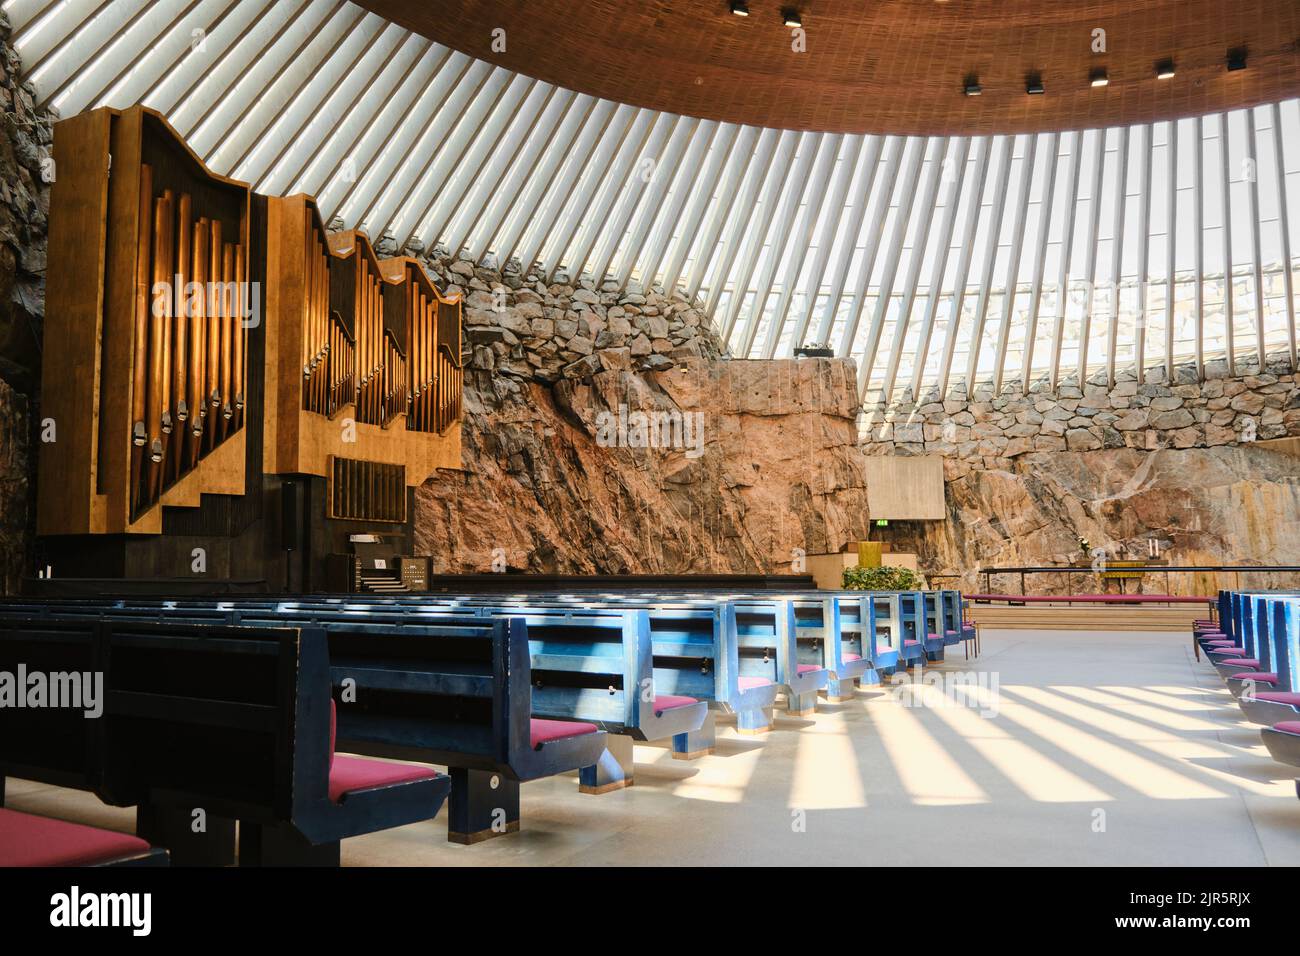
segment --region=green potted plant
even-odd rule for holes
[[[924,583],[919,574],[906,568],[878,566],[879,567],[848,567],[843,570],[842,581],[843,588],[849,590],[892,591],[924,590]]]

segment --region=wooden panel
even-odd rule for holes
[[[979,0],[749,0],[750,17],[732,16],[725,0],[656,0],[638,3],[622,0],[359,0],[361,5],[441,43],[512,71],[614,101],[691,116],[770,127],[850,132],[944,135],[1022,132],[1135,124],[1277,101],[1300,94],[1300,5],[1293,0]],[[779,11],[793,5],[802,16],[806,52],[797,52]],[[1249,49],[1248,69],[1227,73],[1226,50],[1240,46]],[[1176,61],[1176,77],[1158,82],[1154,64],[1167,57]],[[1109,69],[1109,87],[1091,88],[1088,73],[1099,66]],[[984,89],[977,98],[963,95],[963,79],[974,72]],[[1040,72],[1046,94],[1026,95],[1026,75]],[[1093,52],[1094,30],[1105,30],[1105,53]],[[581,49],[574,47],[575,26],[581,33]]]
[[[366,234],[350,230],[329,235],[330,308],[339,313],[340,326],[354,346],[346,353],[355,364],[352,373],[357,384],[369,374],[371,381],[355,390],[355,398],[323,413],[304,397],[303,355],[313,351],[303,340],[304,301],[300,293],[307,254],[305,243],[309,218],[318,223],[319,216],[309,197],[268,198],[268,250],[267,363],[277,370],[278,384],[274,408],[269,415],[263,457],[267,473],[331,476],[331,458],[357,459],[403,466],[408,487],[418,486],[438,468],[461,466],[460,410],[461,370],[459,366],[460,298],[442,296],[418,262],[410,257],[377,258]],[[415,375],[437,367],[438,306],[449,309],[442,324],[448,337],[454,336],[457,363],[449,370],[450,355],[443,355],[443,373],[436,389],[424,389],[415,401],[416,415],[408,414],[408,395],[414,396]],[[413,321],[419,300],[426,302],[422,323]],[[397,324],[408,317],[413,320],[400,329]],[[418,421],[427,403],[427,414]]]
[[[914,520],[942,520],[947,518],[944,491],[942,456],[867,456],[866,469],[869,517],[873,519]]]
[[[93,529],[98,476],[100,348],[100,325],[104,300],[105,250],[104,240],[108,213],[108,167],[102,160],[109,151],[110,115],[107,111],[80,115],[57,125],[54,143],[56,178],[52,188],[47,276],[69,276],[73,281],[48,282],[44,325],[42,415],[55,421],[57,441],[40,443],[39,466],[42,475],[59,475],[61,480],[40,483],[37,505],[37,532],[44,535],[82,532]]]
[[[156,532],[161,522],[158,500],[204,457],[241,430],[247,337],[235,309],[247,260],[249,197],[247,185],[210,173],[160,115],[139,106],[123,111],[100,109],[55,125],[57,179],[52,197],[43,401],[58,423],[58,440],[42,451],[42,477],[38,490],[38,531],[43,534]],[[186,310],[190,301],[177,294],[188,281],[210,279],[223,285],[192,297],[217,301],[214,321],[197,320],[208,351],[201,362]],[[202,422],[203,414],[188,415],[191,407],[207,414],[203,437],[191,436],[186,422]],[[213,466],[215,486],[231,486],[229,468]],[[208,272],[196,272],[202,236],[216,243],[202,257]],[[206,374],[186,387],[193,370],[203,366]]]
[[[259,494],[263,474],[328,476],[333,455],[383,465],[403,489],[401,508],[405,514],[405,489],[420,484],[439,467],[460,467],[460,299],[443,297],[415,259],[384,264],[361,233],[327,236],[311,197],[258,198],[258,242],[253,250],[251,193],[246,185],[211,173],[161,116],[140,106],[124,111],[101,109],[57,124],[55,154],[59,172],[51,212],[49,304],[44,355],[44,409],[57,422],[57,441],[42,444],[37,526],[40,534],[160,534],[164,508],[200,508],[204,495]],[[412,371],[407,358],[417,291],[423,298],[423,370],[440,369],[426,430],[407,430]],[[244,327],[238,287],[256,278],[265,297],[260,326]],[[257,435],[247,435],[245,408],[258,416]],[[434,353],[438,331],[454,343]],[[365,364],[366,389],[353,390]],[[220,295],[233,283],[234,299]]]
[[[993,629],[1074,630],[1093,631],[1175,631],[1190,632],[1193,621],[1205,615],[1205,607],[1201,605],[1181,605],[1169,607],[1135,605],[1121,606],[1002,606],[970,604],[970,617],[979,627]]]
[[[327,496],[329,517],[333,519],[394,523],[406,522],[407,485],[404,465],[337,457],[331,457]]]

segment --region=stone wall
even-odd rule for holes
[[[1283,357],[1272,357],[1262,373],[1228,378],[1221,362],[1207,365],[1208,380],[1198,383],[1190,366],[1177,369],[1173,383],[1165,383],[1157,372],[1140,385],[1129,371],[1111,389],[1093,381],[1081,389],[1068,382],[1055,395],[1041,388],[1022,396],[1016,388],[995,397],[985,387],[969,402],[959,393],[921,405],[875,406],[865,415],[863,450],[869,454],[935,454],[943,456],[949,521],[902,525],[890,531],[897,548],[917,551],[924,570],[952,577],[968,589],[983,586],[973,570],[980,567],[1062,564],[1086,559],[1080,538],[1116,557],[1146,557],[1148,538],[1157,538],[1170,564],[1300,564],[1300,424],[1300,384]],[[1144,590],[1200,593],[1236,579],[1161,575],[1147,577]],[[1033,590],[1095,589],[1103,583],[1094,579],[1039,576],[1026,582]],[[1280,581],[1252,580],[1249,585],[1297,584],[1295,577]],[[1019,577],[1000,582],[1001,588],[1019,589]]]
[[[35,399],[39,387],[41,326],[44,313],[44,280],[49,190],[42,177],[42,164],[52,145],[52,115],[35,109],[33,88],[17,79],[22,71],[17,54],[9,44],[10,28],[7,18],[0,11],[0,593],[14,593],[22,574],[33,570],[29,565],[34,527]]]
[[[651,290],[644,292],[635,284],[620,293],[612,282],[599,289],[587,278],[573,283],[562,272],[548,282],[537,272],[522,276],[512,267],[503,274],[468,261],[436,256],[423,260],[448,292],[464,294],[465,352],[473,368],[513,379],[551,384],[562,379],[580,379],[599,371],[655,371],[672,367],[675,361],[696,358],[715,359],[725,350],[695,307],[680,295]]]
[[[864,417],[866,451],[873,454],[942,454],[948,459],[950,476],[970,467],[1006,467],[1010,460],[1030,452],[1079,451],[1119,448],[1146,449],[1215,447],[1300,435],[1300,384],[1282,355],[1269,362],[1266,372],[1234,378],[1221,375],[1198,383],[1190,366],[1177,370],[1174,383],[1166,384],[1158,373],[1139,385],[1131,371],[1119,375],[1115,386],[1062,384],[1054,395],[1041,385],[1026,395],[1008,389],[994,397],[988,388],[978,388],[971,402],[959,390],[946,399],[918,405],[903,403],[869,407]]]

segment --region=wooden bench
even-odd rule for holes
[[[914,635],[920,630],[915,618],[915,600],[905,601],[904,596],[915,592],[868,591],[863,593],[872,599],[877,624],[878,658],[877,667],[883,673],[892,674],[897,668],[923,662],[925,658],[924,648]],[[883,632],[884,642],[880,641]]]
[[[468,596],[423,595],[416,597],[369,600],[325,599],[325,605],[333,609],[391,607],[441,607],[447,610],[490,615],[517,615],[527,610],[559,614],[574,610],[601,611],[638,605],[648,613],[651,636],[655,693],[695,698],[737,715],[739,727],[765,728],[770,722],[770,712],[781,687],[775,680],[753,675],[741,677],[733,606],[728,602],[670,602],[638,601],[627,596],[619,600],[593,596]],[[716,742],[712,716],[706,718],[698,730],[676,733],[671,740],[674,758],[690,759],[712,752]],[[280,607],[315,606],[313,598],[305,602],[288,602]]]
[[[290,606],[292,602],[216,602],[112,602],[82,605],[77,614],[116,620],[148,620],[201,627],[257,628],[275,624],[313,625],[328,639],[331,680],[338,705],[338,737],[347,752],[440,764],[450,768],[449,840],[470,844],[519,830],[519,784],[523,782],[573,770],[591,777],[605,758],[607,734],[593,723],[534,717],[531,708],[531,670],[527,628],[522,620],[493,620],[470,614],[444,615],[435,623],[400,623],[408,614],[383,615],[367,604],[350,612],[335,602],[326,610]]]
[[[829,594],[819,597],[793,600],[800,664],[818,664],[828,671],[828,679],[826,687],[828,701],[836,702],[853,699],[857,683],[876,684],[880,679],[876,667],[876,624],[874,606],[870,598],[862,595]]]
[[[0,617],[0,667],[34,659],[48,665],[71,647],[103,677],[103,716],[70,737],[65,714],[50,715],[50,709],[1,712],[0,761],[6,773],[91,790],[111,805],[137,807],[137,835],[170,849],[176,864],[229,863],[234,843],[234,822],[238,819],[240,865],[338,865],[341,839],[435,817],[450,788],[450,780],[429,769],[333,756],[328,656],[324,632],[307,628],[230,628],[172,620],[163,625],[120,618],[28,620]],[[15,729],[28,743],[15,743]]]
[[[708,702],[681,695],[660,693],[656,686],[648,612],[641,610],[593,610],[532,606],[435,607],[390,604],[334,606],[302,604],[280,605],[275,611],[239,610],[244,623],[261,623],[257,615],[265,613],[292,620],[307,620],[332,632],[363,629],[368,634],[402,634],[454,624],[462,626],[493,618],[522,620],[526,628],[530,656],[533,717],[557,721],[577,721],[598,726],[609,734],[601,759],[578,769],[581,792],[602,794],[634,783],[633,742],[670,739],[698,731],[706,720]]]
[[[1255,617],[1259,645],[1267,650],[1268,665],[1261,658],[1261,666],[1269,667],[1276,677],[1274,682],[1243,686],[1238,702],[1245,716],[1254,723],[1270,726],[1280,722],[1300,719],[1300,597],[1258,596]]]

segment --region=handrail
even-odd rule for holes
[[[1037,566],[980,568],[977,574],[983,577],[985,593],[992,592],[992,576],[1002,574],[1018,574],[1020,578],[1020,592],[1026,592],[1026,576],[1036,574],[1062,574],[1066,576],[1066,586],[1070,588],[1073,575],[1078,574],[1093,576],[1109,570],[1122,571],[1126,577],[1141,576],[1151,573],[1165,574],[1165,591],[1169,592],[1169,575],[1178,573],[1229,574],[1236,576],[1232,590],[1241,590],[1241,574],[1261,573],[1300,574],[1300,565],[1192,565],[1126,564],[1121,567],[1113,567],[1108,562],[1105,566],[1094,568],[1090,565],[1074,566]],[[1122,594],[1123,583],[1122,578],[1120,585]]]
[[[1300,565],[1207,565],[1185,566],[1147,565],[1145,566],[1126,566],[1121,570],[1139,572],[1300,572]],[[1059,573],[1064,572],[1097,573],[1091,566],[1029,566],[1025,567],[1009,567],[981,568],[977,573],[984,574],[1009,573]]]
[[[1126,595],[1118,594],[1052,595],[973,594],[963,596],[968,601],[978,603],[1000,602],[1029,604],[1035,603],[1152,604],[1200,604],[1217,601],[1217,597],[1137,594]]]

